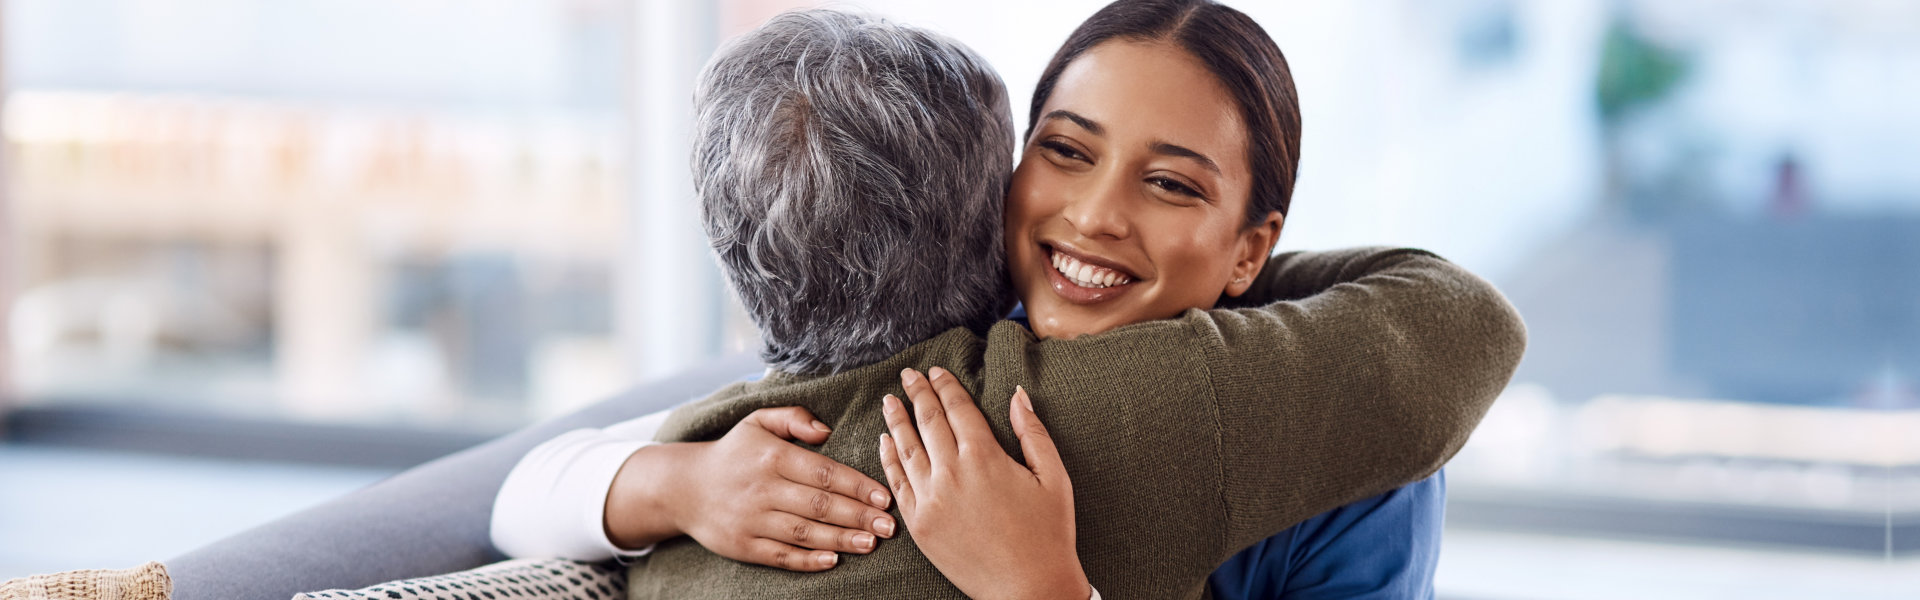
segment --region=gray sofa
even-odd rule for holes
[[[758,358],[743,355],[720,359],[673,377],[635,389],[567,416],[543,422],[490,442],[429,462],[317,507],[241,533],[164,562],[174,581],[174,600],[286,599],[300,592],[337,588],[358,588],[382,582],[466,570],[505,559],[489,542],[488,530],[494,495],[512,466],[531,448],[565,431],[583,427],[601,427],[654,412],[706,394],[763,368]]]

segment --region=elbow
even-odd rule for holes
[[[1427,417],[1433,420],[1433,438],[1427,449],[1434,459],[1426,474],[1436,471],[1461,449],[1491,407],[1509,385],[1524,355],[1528,339],[1527,327],[1519,312],[1498,290],[1487,283],[1475,300],[1478,309],[1466,314],[1477,314],[1477,327],[1466,335],[1478,352],[1462,352],[1458,354],[1463,362],[1455,365],[1450,394],[1454,399],[1444,412]]]
[[[1528,339],[1527,327],[1518,310],[1493,285],[1475,277],[1476,286],[1454,314],[1457,325],[1451,340],[1431,350],[1444,357],[1436,361],[1444,369],[1423,379],[1441,384],[1430,389],[1437,396],[1424,413],[1405,415],[1425,433],[1418,449],[1423,467],[1420,477],[1424,477],[1437,471],[1461,449],[1483,418],[1511,381],[1524,355]]]
[[[1456,272],[1456,292],[1440,311],[1451,324],[1446,339],[1439,341],[1455,357],[1451,369],[1463,392],[1482,404],[1489,405],[1505,387],[1518,368],[1527,347],[1528,337],[1527,327],[1519,311],[1493,284],[1454,265]]]
[[[1495,351],[1493,359],[1499,367],[1499,387],[1503,389],[1516,370],[1524,355],[1528,341],[1528,331],[1525,323],[1517,309],[1499,291],[1489,288],[1491,311],[1488,320],[1492,325],[1489,337],[1491,345]]]
[[[1528,330],[1522,316],[1503,294],[1489,286],[1493,314],[1488,319],[1493,323],[1491,343],[1496,351],[1494,358],[1498,367],[1495,395],[1504,389],[1515,373],[1524,356],[1528,341]]]

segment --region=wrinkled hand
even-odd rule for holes
[[[895,521],[885,511],[891,499],[883,487],[858,471],[789,442],[794,439],[817,445],[825,442],[831,431],[802,407],[780,407],[753,411],[718,441],[653,445],[635,452],[616,477],[607,502],[606,527],[615,544],[634,549],[685,533],[714,553],[735,560],[803,572],[823,571],[837,565],[839,552],[866,553],[895,532]]]
[[[1029,466],[1021,465],[1002,450],[971,396],[951,373],[935,366],[925,378],[911,368],[902,372],[902,384],[913,404],[913,419],[896,396],[885,396],[883,408],[890,433],[880,437],[880,458],[906,524],[920,550],[959,589],[975,600],[1040,598],[1073,599],[1089,598],[1091,589],[1077,556],[1071,483],[1050,436],[1034,412],[1024,388],[1015,393],[1009,415]]]

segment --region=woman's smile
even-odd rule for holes
[[[1130,291],[1141,279],[1115,261],[1075,250],[1063,244],[1041,244],[1040,256],[1046,257],[1050,264],[1047,270],[1050,287],[1057,295],[1071,303],[1083,305],[1096,304],[1117,298]]]

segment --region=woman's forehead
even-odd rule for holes
[[[1210,156],[1225,168],[1231,162],[1245,169],[1245,150],[1248,137],[1236,99],[1200,60],[1173,44],[1159,42],[1108,41],[1092,48],[1065,67],[1045,105],[1042,116],[1065,110],[1099,127],[1099,134],[1121,143],[1167,143],[1195,149]]]

